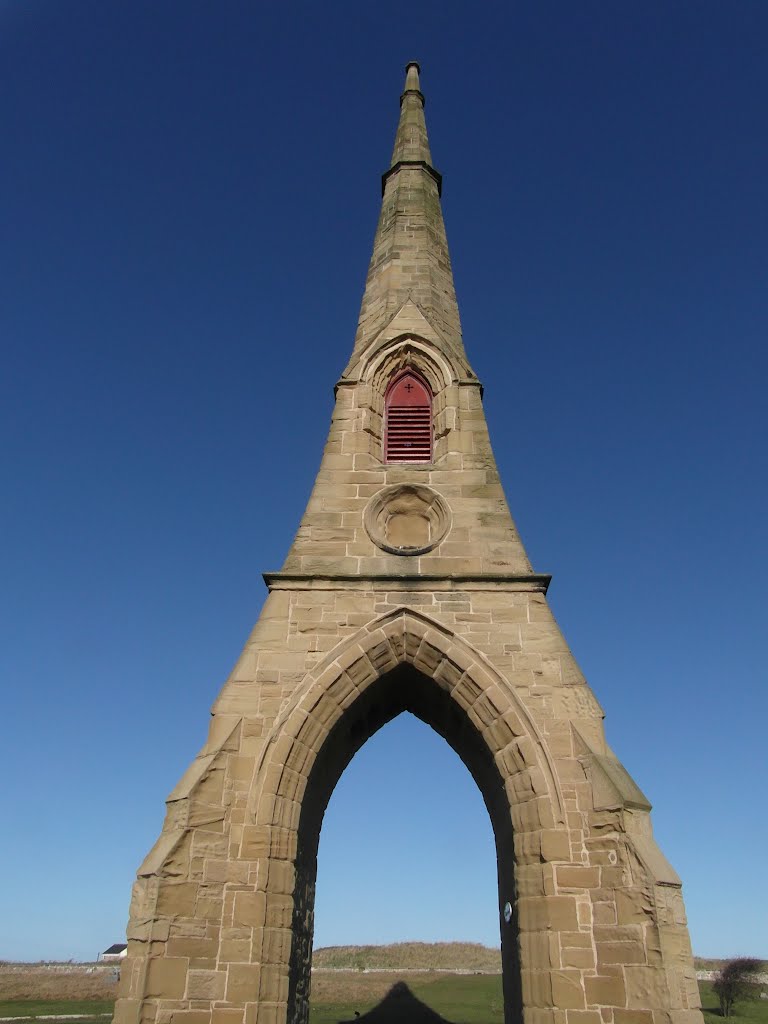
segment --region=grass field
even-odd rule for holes
[[[768,1024],[768,1000],[757,999],[737,1002],[735,1012],[727,1019],[734,1024]],[[699,987],[705,1024],[723,1024],[724,1019],[721,1015],[718,1000],[713,990],[711,982],[701,981]]]
[[[427,1014],[420,1004],[455,1024],[497,1024],[503,1020],[502,982],[500,975],[442,975],[416,974],[408,975],[404,982],[408,993],[394,1000],[386,998],[398,981],[398,975],[389,975],[350,975],[328,984],[322,975],[313,979],[313,995],[310,1011],[310,1024],[331,1024],[354,1019],[356,1011],[363,1015],[377,1007],[377,1021],[406,1024],[427,1019]]]
[[[111,1020],[114,1002],[110,1000],[31,1000],[0,1000],[0,1017],[19,1016],[32,1017],[82,1014],[90,1019],[97,1014],[102,1016],[104,1020]]]
[[[369,1020],[370,1024],[439,1024],[441,1019],[456,1024],[501,1024],[503,1017],[502,981],[499,974],[452,975],[426,971],[403,974],[397,971],[319,970],[313,976],[310,1024],[337,1024],[341,1021],[354,1021],[356,1011],[362,1016],[374,1011]],[[104,1024],[111,1019],[115,983],[86,974],[45,975],[44,969],[30,964],[29,972],[6,974],[0,968],[0,1017],[35,1017],[64,1014],[83,1014],[84,1024]],[[729,1024],[768,1024],[768,999],[739,1002]],[[699,984],[706,1024],[724,1024],[711,982]],[[11,984],[16,991],[8,991]]]
[[[500,976],[434,975],[414,975],[407,976],[406,982],[417,999],[453,1024],[492,1024],[503,1020],[503,1002]],[[398,975],[345,975],[348,981],[335,981],[335,988],[316,977],[313,981],[313,997],[310,1015],[310,1024],[336,1024],[354,1019],[355,1010],[364,1014],[378,1005]],[[768,1024],[768,1000],[755,999],[738,1003],[728,1024]],[[725,1024],[711,982],[699,982],[705,1024]],[[412,1014],[397,1013],[394,1006],[387,1010],[386,1003],[376,1021],[382,1024],[422,1020],[416,1008]]]
[[[88,1017],[91,1024],[101,1024],[92,1016],[98,1014],[105,1023],[111,1019],[116,989],[114,970],[69,970],[62,966],[52,969],[40,964],[17,965],[13,964],[0,964],[0,1017],[23,1016],[34,1018],[44,1016],[81,1014]]]

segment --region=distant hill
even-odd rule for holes
[[[723,959],[694,957],[694,961],[695,969],[700,972],[718,972],[728,960],[724,958]],[[765,975],[768,970],[768,961],[762,961],[761,977]]]
[[[388,945],[374,946],[334,946],[314,949],[312,962],[313,968],[359,970],[458,970],[496,973],[501,971],[501,957],[499,948],[486,947],[478,943],[450,942],[438,943],[405,942]]]
[[[314,950],[312,964],[315,969],[394,971],[415,970],[427,971],[438,970],[496,973],[501,972],[501,957],[499,948],[487,947],[478,943],[456,942],[427,943],[423,942],[403,942],[389,945],[351,945],[323,947]],[[697,971],[716,971],[725,963],[725,959],[695,957],[695,967]]]

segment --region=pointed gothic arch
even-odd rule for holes
[[[415,368],[424,376],[436,396],[462,376],[460,367],[454,365],[432,341],[418,334],[406,333],[376,344],[362,357],[359,368],[359,378],[382,394],[386,391],[387,384],[397,372],[410,366]]]
[[[385,395],[384,414],[383,460],[387,463],[430,463],[433,456],[433,394],[427,382],[419,372],[411,367],[406,367],[389,381]]]
[[[485,740],[494,758],[501,758],[509,772],[528,773],[529,789],[520,782],[520,795],[526,792],[543,798],[552,809],[554,826],[565,823],[565,806],[552,755],[530,712],[509,683],[480,651],[458,634],[420,611],[402,606],[380,616],[335,647],[305,679],[276,718],[255,768],[249,805],[257,821],[268,823],[255,806],[254,800],[261,800],[269,793],[257,784],[259,779],[274,778],[279,769],[292,769],[300,762],[304,767],[307,761],[293,752],[295,742],[307,748],[308,757],[318,750],[315,734],[322,735],[337,723],[347,708],[380,676],[406,662],[430,676],[463,709]],[[525,830],[522,820],[515,827]]]
[[[255,843],[266,855],[261,874],[265,877],[265,921],[285,917],[290,900],[291,926],[273,931],[272,942],[261,951],[262,972],[287,993],[289,1022],[300,1024],[307,1020],[318,844],[324,812],[333,790],[352,757],[376,731],[404,711],[410,711],[440,734],[460,757],[477,784],[488,811],[496,842],[506,1021],[520,1020],[522,992],[519,956],[517,871],[525,875],[524,899],[543,899],[547,894],[538,848],[525,837],[563,828],[565,817],[563,800],[546,743],[509,684],[470,644],[424,614],[402,607],[378,619],[336,647],[307,679],[274,723],[254,775],[240,858],[247,858]],[[515,908],[512,917],[505,921],[504,904]]]
[[[344,375],[337,385],[337,397],[348,389],[347,401],[360,413],[362,433],[370,439],[369,453],[379,462],[386,445],[387,396],[391,385],[402,373],[413,372],[420,376],[431,391],[431,462],[442,463],[455,445],[455,432],[458,426],[459,385],[470,385],[480,390],[479,382],[454,354],[447,354],[428,337],[409,331],[384,339],[378,339],[356,360],[353,375]]]

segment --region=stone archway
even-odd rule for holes
[[[349,757],[373,730],[406,706],[445,735],[476,777],[496,831],[502,899],[514,881],[514,918],[504,944],[508,1020],[522,1002],[526,1024],[702,1024],[679,879],[653,840],[648,802],[606,743],[601,710],[545,601],[549,577],[534,573],[506,503],[482,406],[482,386],[467,364],[440,205],[440,176],[431,164],[417,64],[408,67],[392,164],[384,176],[382,206],[352,357],[340,382],[322,465],[282,571],[265,575],[270,597],[215,704],[207,742],[171,793],[161,836],[140,867],[132,899],[128,947],[115,1019],[120,1024],[282,1024],[303,1019],[312,928],[313,856],[326,799]],[[422,371],[433,389],[433,461],[406,466],[382,461],[381,416],[388,375],[406,364]],[[407,486],[419,501],[411,509],[431,527],[390,537],[392,489]],[[409,608],[429,608],[432,619]]]
[[[254,777],[252,788],[252,824],[244,827],[240,856],[248,860],[261,851],[259,877],[265,879],[262,948],[252,955],[261,964],[259,1006],[287,1004],[287,1021],[297,1024],[307,1021],[318,843],[324,812],[337,781],[355,753],[381,726],[407,710],[435,729],[457,752],[479,787],[491,819],[496,845],[506,1021],[521,1020],[522,1004],[519,921],[520,899],[539,900],[545,909],[547,892],[539,855],[542,829],[550,833],[563,825],[563,804],[548,751],[533,722],[505,680],[469,645],[426,616],[403,608],[377,620],[335,650],[306,682],[276,722]],[[548,964],[528,964],[528,975],[547,970]],[[513,909],[512,917],[505,922],[503,908],[508,901]]]

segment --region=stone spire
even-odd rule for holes
[[[402,162],[408,163],[421,162],[425,164],[436,174],[431,165],[431,157],[424,114],[424,97],[420,89],[419,74],[420,68],[417,62],[410,62],[406,67],[406,81],[401,100],[401,113],[392,156],[390,173]]]
[[[318,844],[325,807],[341,774],[367,738],[401,712],[410,711],[441,734],[459,755],[479,787],[495,833],[504,1023],[703,1024],[679,880],[654,841],[646,799],[606,743],[602,712],[545,600],[549,577],[533,573],[504,498],[484,415],[480,383],[466,367],[439,202],[439,176],[431,166],[416,64],[409,67],[392,165],[384,177],[384,198],[353,360],[338,385],[329,436],[314,487],[283,571],[265,574],[270,593],[249,639],[213,707],[207,742],[171,793],[162,834],[137,872],[114,1024],[308,1024]],[[431,443],[418,460],[391,458],[387,430],[403,423],[391,410],[424,410],[428,390]],[[421,390],[418,406],[387,401],[414,381]],[[510,425],[517,442],[537,427],[513,412]],[[270,479],[264,478],[264,502],[271,501]],[[568,494],[558,496],[567,516]]]
[[[383,199],[352,358],[337,386],[335,408],[321,465],[308,506],[280,574],[267,574],[270,585],[288,576],[416,577],[421,575],[525,578],[527,585],[545,589],[549,577],[535,575],[509,511],[496,467],[482,405],[482,387],[466,361],[440,200],[440,176],[431,163],[417,63],[408,64],[391,166],[383,175]],[[385,457],[385,396],[389,382],[406,368],[418,372],[431,390],[434,447],[422,464]],[[408,523],[428,533],[429,539],[398,536]],[[450,511],[439,495],[450,496]]]
[[[465,363],[460,320],[440,202],[441,176],[433,167],[424,114],[424,97],[420,89],[418,63],[410,62],[407,66],[398,127],[390,167],[382,176],[383,200],[356,333],[353,362],[408,303],[413,303],[430,323],[449,352]]]

